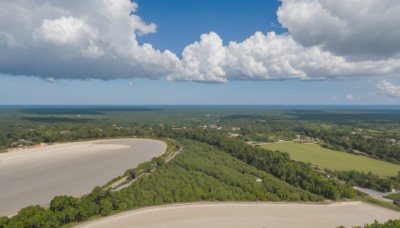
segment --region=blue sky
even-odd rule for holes
[[[253,0],[248,2],[241,0],[230,0],[208,1],[201,0],[183,1],[176,0],[172,1],[150,0],[139,1],[139,13],[145,21],[157,22],[158,27],[157,33],[139,38],[139,41],[152,43],[157,48],[162,50],[167,49],[174,51],[176,53],[181,53],[184,47],[196,40],[198,40],[200,35],[212,31],[217,32],[225,42],[234,41],[242,41],[255,33],[255,31],[262,31],[267,32],[273,30],[280,33],[286,31],[285,29],[279,29],[271,27],[271,23],[278,25],[276,11],[280,4],[278,1]]]
[[[85,7],[94,7],[88,4],[80,6],[79,2],[59,6],[78,12],[67,16],[38,13],[30,15],[33,21],[38,21],[29,32],[38,46],[22,49],[24,40],[18,38],[18,33],[10,29],[11,24],[0,24],[0,52],[3,45],[8,44],[3,53],[10,53],[17,57],[10,57],[0,54],[0,104],[400,104],[400,92],[397,62],[400,52],[387,52],[383,54],[374,50],[363,52],[354,49],[354,53],[346,50],[345,44],[330,42],[322,32],[315,37],[307,37],[299,31],[302,25],[316,29],[330,29],[329,25],[319,25],[316,17],[315,25],[305,20],[304,25],[296,21],[291,21],[289,15],[293,3],[289,0],[278,20],[277,11],[282,2],[278,1],[252,0],[200,0],[187,1],[177,0],[137,0],[138,9],[132,14],[142,20],[137,23],[135,40],[139,46],[129,58],[136,62],[126,70],[115,64],[106,65],[114,59],[120,62],[119,56],[100,61],[108,53],[102,52],[90,52],[90,56],[85,55],[91,65],[80,74],[81,61],[77,60],[65,63],[66,59],[70,60],[72,55],[61,55],[74,46],[70,42],[83,42],[84,36],[67,40],[52,33],[40,33],[39,29],[47,29],[54,24],[65,26],[80,27],[79,34],[99,32],[99,37],[107,37],[111,34],[122,34],[121,31],[109,31],[90,23],[90,17],[98,17],[98,15],[85,15]],[[314,54],[313,47],[321,48],[322,52],[334,55],[336,59],[323,60],[323,63],[343,58],[347,65],[338,65],[339,73],[329,65],[326,69],[296,69],[297,59],[292,64],[289,56],[302,55],[296,51],[284,56],[295,69],[306,73],[294,73],[294,77],[286,75],[289,70],[282,70],[278,73],[247,73],[246,69],[232,70],[225,59],[214,65],[201,66],[184,77],[169,68],[160,70],[170,59],[166,60],[162,57],[154,57],[157,49],[162,53],[166,50],[174,54],[179,61],[184,61],[184,56],[190,56],[190,59],[207,59],[214,55],[214,49],[203,54],[202,49],[208,47],[204,37],[204,45],[183,55],[183,50],[196,42],[203,42],[202,34],[223,40],[222,47],[228,49],[230,40],[236,42],[246,48],[250,48],[243,41],[252,37],[258,31],[263,34],[263,39],[273,42],[274,37],[268,38],[267,33],[272,31],[295,49]],[[140,55],[144,43],[152,44],[151,56]],[[260,60],[270,72],[275,70],[267,65],[275,61],[275,57],[270,60]],[[212,67],[217,67],[205,80],[202,74]],[[108,39],[111,45],[116,40],[126,42],[122,36]],[[20,56],[26,56],[35,59],[30,64]],[[346,45],[351,45],[351,38],[360,34],[355,33],[348,36],[350,41]],[[46,38],[49,43],[39,43],[39,38]],[[127,72],[114,78],[113,72]],[[90,46],[96,40],[90,35],[85,35],[90,38]],[[387,43],[378,43],[383,51]],[[391,15],[381,20],[397,19]],[[254,59],[268,57],[262,57],[255,53]],[[374,40],[365,39],[366,45]],[[315,43],[307,43],[307,40],[315,40]],[[336,29],[335,24],[331,24],[332,30]],[[68,71],[77,64],[77,69]],[[42,54],[50,57],[41,59]],[[118,17],[114,22],[124,20]],[[346,15],[341,15],[342,19],[346,20]],[[79,50],[83,52],[83,46],[79,46]],[[89,69],[99,67],[99,71]],[[320,59],[307,56],[303,58]],[[357,65],[355,69],[347,67]],[[379,68],[391,70],[379,71]],[[60,75],[55,72],[60,68]],[[224,74],[217,73],[222,69]],[[214,31],[216,36],[209,34]]]

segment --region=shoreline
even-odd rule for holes
[[[239,223],[249,224],[249,222],[259,225],[267,221],[272,222],[267,226],[278,227],[296,227],[299,225],[304,225],[304,227],[315,227],[307,223],[307,216],[315,216],[316,220],[322,220],[326,217],[331,219],[330,216],[333,212],[342,213],[349,210],[350,219],[343,219],[338,216],[336,220],[337,226],[344,225],[364,225],[357,223],[369,222],[373,222],[374,218],[380,221],[385,221],[389,219],[400,218],[400,213],[388,209],[375,206],[358,201],[342,202],[302,203],[294,202],[255,202],[243,201],[213,202],[207,201],[205,202],[198,202],[180,203],[148,207],[132,210],[80,224],[73,227],[104,227],[111,226],[126,227],[133,226],[156,227],[163,223],[167,227],[183,227],[187,226],[201,227],[202,224],[214,225],[214,227],[223,226],[227,226],[240,227]],[[292,213],[292,217],[301,216],[298,218],[293,218],[292,222],[296,220],[301,220],[305,224],[298,224],[294,226],[296,223],[291,224],[291,220],[285,220],[285,216],[290,216]],[[376,214],[375,211],[379,211],[375,218],[369,214]],[[357,215],[352,219],[352,212]],[[318,216],[317,213],[324,214],[323,216]],[[312,210],[316,214],[309,214]],[[280,212],[287,213],[288,214],[280,214]],[[311,223],[319,221],[308,221]],[[298,211],[294,215],[293,211]]]
[[[92,139],[84,140],[70,141],[66,141],[50,143],[41,143],[28,146],[19,147],[15,147],[7,148],[2,151],[0,151],[0,154],[9,153],[28,149],[32,149],[45,147],[63,144],[74,143],[85,142],[89,143],[90,142],[99,141],[99,142],[103,141],[112,140],[131,139],[151,140],[160,141],[165,142],[159,139],[143,138],[142,138],[134,136],[132,137],[124,137],[106,138]]]
[[[14,154],[20,152],[25,152],[30,150],[41,149],[45,149],[51,147],[62,146],[68,144],[93,144],[91,145],[87,145],[87,147],[89,147],[95,145],[99,143],[103,143],[108,141],[123,140],[132,140],[154,141],[160,142],[164,145],[163,151],[161,151],[157,157],[162,155],[166,152],[167,148],[167,144],[165,141],[158,139],[145,138],[131,137],[123,137],[121,138],[114,138],[96,139],[92,139],[85,141],[78,141],[62,142],[58,142],[50,144],[42,143],[31,146],[19,148],[10,148],[5,150],[7,151],[0,152],[0,163],[1,161],[1,157],[7,157],[7,155],[11,156],[13,156],[9,154]],[[85,145],[81,145],[82,148]]]

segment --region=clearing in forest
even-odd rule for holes
[[[327,149],[322,147],[318,144],[303,144],[291,142],[284,142],[282,143],[278,143],[262,144],[261,147],[267,149],[275,151],[277,150],[288,153],[293,160],[304,162],[309,162],[317,166],[322,170],[326,168],[332,170],[345,170],[349,171],[351,170],[369,172],[383,177],[392,176],[396,176],[400,170],[400,165],[393,164],[388,162],[382,161],[359,155],[355,155],[343,152]]]

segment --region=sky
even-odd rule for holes
[[[24,0],[0,1],[0,104],[123,104],[134,105],[157,104],[270,104],[274,105],[285,104],[400,104],[400,31],[397,24],[400,19],[400,2],[396,0],[241,0],[168,0],[88,0],[84,1],[42,0]]]

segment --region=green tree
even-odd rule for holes
[[[106,216],[110,214],[113,208],[113,206],[111,202],[107,199],[102,199],[100,202],[100,211],[101,215]]]
[[[0,228],[6,227],[6,226],[9,222],[9,218],[5,216],[1,216],[3,217],[0,217]]]

